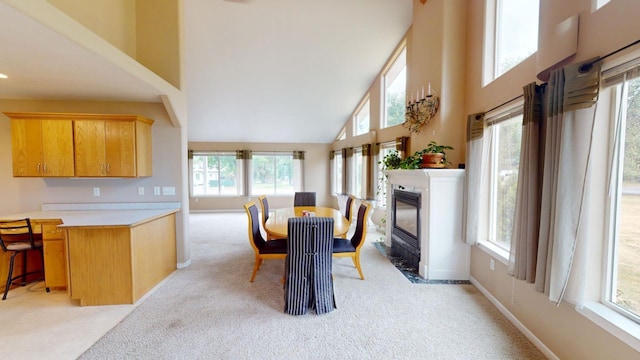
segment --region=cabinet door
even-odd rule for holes
[[[42,225],[45,277],[45,283],[48,288],[67,288],[67,272],[66,259],[67,259],[64,235],[64,232],[55,225]]]
[[[58,177],[63,176],[74,176],[74,163],[73,132],[72,120],[42,120],[41,125],[43,141],[42,144],[43,167],[42,172],[44,176]]]
[[[106,176],[105,139],[105,122],[101,120],[81,120],[79,121],[74,121],[74,138],[75,160],[75,172],[76,176],[87,176],[91,177],[98,176]]]
[[[11,119],[12,139],[13,173],[14,177],[42,176],[43,165],[42,152],[43,152],[42,145],[43,144],[41,123],[39,120],[21,119]]]
[[[106,176],[131,177],[136,176],[136,135],[134,122],[116,121],[105,121],[105,149],[107,169]]]

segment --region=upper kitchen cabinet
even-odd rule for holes
[[[153,121],[137,115],[108,115],[100,116],[94,115],[83,118],[79,118],[74,121],[75,175],[79,177],[143,177],[152,175],[151,138],[151,126]]]
[[[11,120],[13,168],[13,176],[18,177],[74,177],[74,170],[73,126],[70,118],[42,118],[26,113],[5,113]]]
[[[118,114],[43,113],[5,113],[12,121],[13,164],[14,176],[27,176],[42,177],[47,176],[70,177],[143,177],[152,175],[152,134],[151,127],[154,121],[138,115]]]

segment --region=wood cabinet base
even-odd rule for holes
[[[67,228],[67,245],[69,260],[70,298],[78,301],[81,306],[92,305],[133,304],[176,269],[176,243],[175,214],[171,214],[131,227],[105,227]]]

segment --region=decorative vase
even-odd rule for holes
[[[377,205],[373,209],[371,216],[371,220],[374,225],[375,225],[377,230],[382,233],[385,233],[386,229],[386,207]]]
[[[422,168],[444,168],[445,166],[444,161],[443,163],[444,154],[442,153],[426,153],[422,155]]]

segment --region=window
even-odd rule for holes
[[[354,117],[354,135],[356,136],[368,133],[370,129],[370,102],[368,98],[367,98],[363,105],[359,108]]]
[[[539,0],[486,0],[485,49],[484,81],[485,85],[503,74],[537,51],[539,10]]]
[[[406,96],[406,47],[403,47],[387,71],[383,74],[384,106],[384,114],[382,117],[382,122],[381,127],[384,128],[404,123],[405,116]]]
[[[377,161],[376,160],[377,168],[377,183],[378,185],[376,195],[376,200],[380,206],[386,206],[386,193],[387,179],[382,170],[383,165],[380,163],[383,158],[390,153],[397,152],[395,142],[390,143],[380,144],[380,149]]]
[[[487,117],[489,136],[489,187],[488,191],[489,197],[489,238],[489,242],[506,251],[510,249],[512,231],[513,227],[520,156],[522,125],[522,107],[518,106],[517,110],[499,114],[494,117]]]
[[[640,78],[638,72],[640,66],[636,65],[626,72],[607,79],[609,83],[614,83],[608,89],[616,100],[612,102],[612,113],[615,113],[613,124],[614,148],[612,183],[615,190],[610,198],[609,208],[611,209],[607,269],[608,274],[604,302],[615,310],[640,323],[640,253],[639,249],[640,239],[640,232],[637,225],[640,220]]]
[[[242,195],[242,166],[238,164],[235,152],[218,152],[216,153],[194,153],[192,164],[192,196],[217,196]]]
[[[296,190],[294,175],[294,161],[292,153],[260,153],[254,152],[252,157],[251,184],[250,194],[255,196],[260,195],[274,195],[293,194]]]
[[[342,128],[336,139],[337,140],[345,140],[346,138],[346,128]]]

